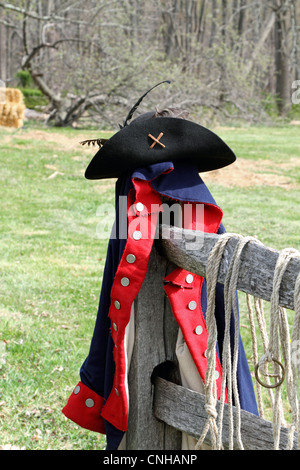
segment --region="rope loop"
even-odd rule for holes
[[[239,318],[236,293],[242,253],[247,244],[253,242],[262,245],[255,237],[246,237],[233,233],[225,233],[220,235],[209,255],[206,270],[207,292],[207,304],[206,321],[208,334],[207,357],[207,368],[205,380],[205,388],[207,420],[195,449],[199,449],[210,429],[212,448],[221,449],[224,403],[224,388],[228,388],[229,449],[234,449],[233,402],[236,410],[235,430],[236,434],[236,441],[238,448],[243,449],[241,434],[240,404],[237,383],[237,367],[239,344]],[[300,365],[293,364],[291,353],[291,342],[300,341],[300,272],[296,282],[294,292],[294,303],[295,315],[292,338],[290,339],[288,318],[285,309],[279,304],[279,293],[283,277],[290,261],[294,258],[300,258],[300,252],[292,248],[288,248],[280,251],[276,264],[273,279],[272,293],[270,301],[270,334],[268,338],[263,308],[263,299],[254,298],[254,304],[264,349],[264,355],[258,360],[256,335],[253,312],[250,300],[250,294],[247,294],[247,301],[253,346],[254,365],[260,414],[263,418],[262,398],[259,385],[269,389],[270,398],[273,411],[273,427],[274,449],[278,449],[280,441],[280,430],[283,423],[283,412],[281,398],[279,394],[282,383],[286,379],[288,398],[291,406],[292,420],[289,436],[288,448],[293,448],[295,430],[298,430],[298,446],[300,450],[300,402],[299,391],[296,386],[300,379]],[[215,316],[215,301],[217,280],[222,260],[227,244],[231,238],[238,239],[226,273],[224,288],[225,321],[222,359],[222,392],[217,414],[216,403],[216,395],[214,374],[215,366],[215,358],[218,334]],[[233,346],[229,343],[231,319],[234,320],[235,329]],[[268,382],[271,377],[276,380],[276,384],[264,383],[259,376],[260,372]],[[269,373],[266,368],[268,363],[274,363],[274,373]],[[271,389],[277,389],[274,398]],[[283,356],[284,366],[281,360],[281,351]]]

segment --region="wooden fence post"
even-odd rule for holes
[[[129,416],[126,446],[126,450],[158,450],[167,449],[172,450],[181,448],[181,433],[153,416],[153,400],[154,386],[151,379],[155,368],[167,361],[171,361],[176,366],[175,350],[178,328],[163,289],[163,279],[167,274],[170,263],[158,254],[154,247],[150,257],[148,269],[145,280],[134,304],[135,330],[135,339],[129,373]]]

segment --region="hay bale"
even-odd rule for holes
[[[21,91],[17,89],[9,88],[5,88],[5,98],[3,103],[0,103],[0,126],[19,128],[23,126],[25,110],[25,107],[23,95]]]

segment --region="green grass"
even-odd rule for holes
[[[289,178],[292,187],[287,189],[276,185],[276,179],[274,185],[262,186],[225,188],[212,183],[208,185],[217,202],[224,209],[224,222],[228,231],[258,237],[265,244],[276,249],[280,249],[290,246],[300,250],[300,162],[299,139],[299,126],[288,126],[275,128],[263,127],[257,127],[226,129],[218,129],[217,132],[235,152],[238,158],[246,159],[256,163],[255,173],[268,172],[275,175]],[[288,164],[291,159],[294,163],[292,167]],[[267,161],[269,165],[262,165]]]
[[[27,449],[105,449],[105,437],[80,428],[64,418],[61,410],[79,378],[79,369],[88,352],[95,321],[106,252],[107,241],[98,239],[96,235],[97,225],[100,221],[96,214],[100,204],[104,202],[114,203],[114,182],[108,180],[91,182],[84,179],[84,171],[94,152],[81,147],[70,149],[59,140],[67,137],[76,144],[80,139],[100,137],[98,132],[63,129],[41,129],[50,137],[46,140],[35,126],[15,131],[0,129],[1,195],[0,228],[1,232],[0,287],[0,447],[10,445]],[[225,188],[219,184],[209,184],[211,192],[224,211],[224,221],[227,231],[256,236],[264,243],[276,249],[292,246],[299,249],[300,165],[291,170],[280,168],[282,172],[292,179],[294,186],[290,190],[275,186],[236,187]],[[290,127],[274,128],[221,129],[217,131],[241,158],[257,161],[258,166],[262,159],[271,160],[275,165],[299,156],[299,129]],[[35,138],[29,139],[33,131],[37,132]],[[246,347],[251,348],[247,338]]]
[[[99,221],[96,216],[97,206],[108,196],[113,202],[113,189],[104,190],[100,198],[94,187],[83,178],[83,171],[91,156],[79,148],[77,152],[61,149],[55,138],[51,141],[23,139],[29,131],[22,130],[12,134],[2,130],[1,138],[6,140],[1,146],[1,211],[0,215],[1,237],[1,282],[0,339],[5,346],[5,362],[0,369],[0,418],[1,422],[0,445],[11,444],[28,449],[85,449],[104,448],[105,438],[84,430],[65,420],[61,410],[78,379],[79,368],[87,353],[95,319],[106,247],[106,240],[97,240],[95,228]],[[78,138],[75,131],[68,133],[76,143]],[[49,179],[54,173],[54,166],[61,174]],[[82,155],[79,160],[72,158]]]

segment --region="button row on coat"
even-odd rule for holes
[[[91,408],[95,405],[95,403],[93,399],[91,398],[87,398],[89,399],[86,399],[85,403],[86,407]],[[76,396],[80,391],[80,387],[78,384],[75,388],[74,393]]]
[[[86,407],[88,408],[92,408],[95,404],[94,400],[91,398],[87,398],[85,402]],[[80,391],[80,385],[76,386],[75,391],[74,389],[74,394],[77,395]],[[115,388],[115,392],[117,396],[119,396],[119,392],[117,388]]]
[[[127,263],[131,264],[135,263],[137,257],[133,254],[127,254],[126,259]],[[120,282],[123,287],[125,287],[129,286],[130,282],[129,278],[125,277],[123,277]],[[142,236],[141,232],[137,231],[133,232],[133,237],[135,240],[139,240]],[[135,208],[139,211],[142,211],[144,207],[142,203],[138,203]],[[119,310],[121,309],[121,305],[119,301],[117,299],[114,303],[116,309]],[[118,327],[116,323],[114,321],[112,325],[113,329],[117,332],[118,331]],[[119,397],[119,391],[117,387],[115,387],[114,390],[117,397]]]
[[[193,311],[194,310],[197,308],[197,302],[195,301],[190,301],[188,305],[189,310]],[[195,334],[200,336],[203,332],[203,329],[201,325],[198,325],[195,329]],[[188,274],[186,277],[186,281],[189,285],[190,284],[192,283],[194,279],[192,274]],[[216,369],[215,374],[215,379],[217,380],[219,377],[219,373]],[[204,354],[205,357],[207,357],[207,351],[205,351]]]
[[[195,301],[190,301],[188,305],[188,309],[192,311],[194,311],[197,307],[197,302]],[[195,330],[196,335],[201,335],[203,331],[203,329],[201,325],[199,325],[195,328],[194,332]],[[194,279],[192,274],[188,274],[186,277],[186,281],[189,285],[190,284],[192,283]]]
[[[135,263],[137,257],[133,254],[127,254],[126,259],[127,263],[131,264]],[[129,286],[130,282],[129,278],[125,277],[123,277],[120,282],[123,287],[125,287]],[[139,231],[135,231],[133,234],[133,239],[138,240],[142,237],[142,233]],[[116,309],[119,310],[121,309],[121,305],[119,301],[117,299],[114,303]],[[137,203],[136,207],[138,211],[142,211],[144,207],[142,203]],[[114,322],[113,326],[115,330],[116,332],[117,330],[117,326]]]
[[[142,232],[138,230],[137,230],[135,231],[134,231],[132,236],[134,240],[138,241],[139,240],[142,238]],[[140,212],[139,213],[143,211],[145,206],[144,205],[142,202],[137,202],[135,205],[136,212]]]
[[[131,254],[129,254],[126,256],[126,260],[129,264],[133,264],[136,260],[136,259],[135,255]],[[120,282],[123,287],[125,287],[129,286],[130,282],[129,278],[125,277],[123,277]],[[118,310],[122,309],[121,308],[121,303],[117,300],[115,300],[114,303],[115,308]],[[113,327],[116,332],[118,329],[116,323],[113,323]]]

